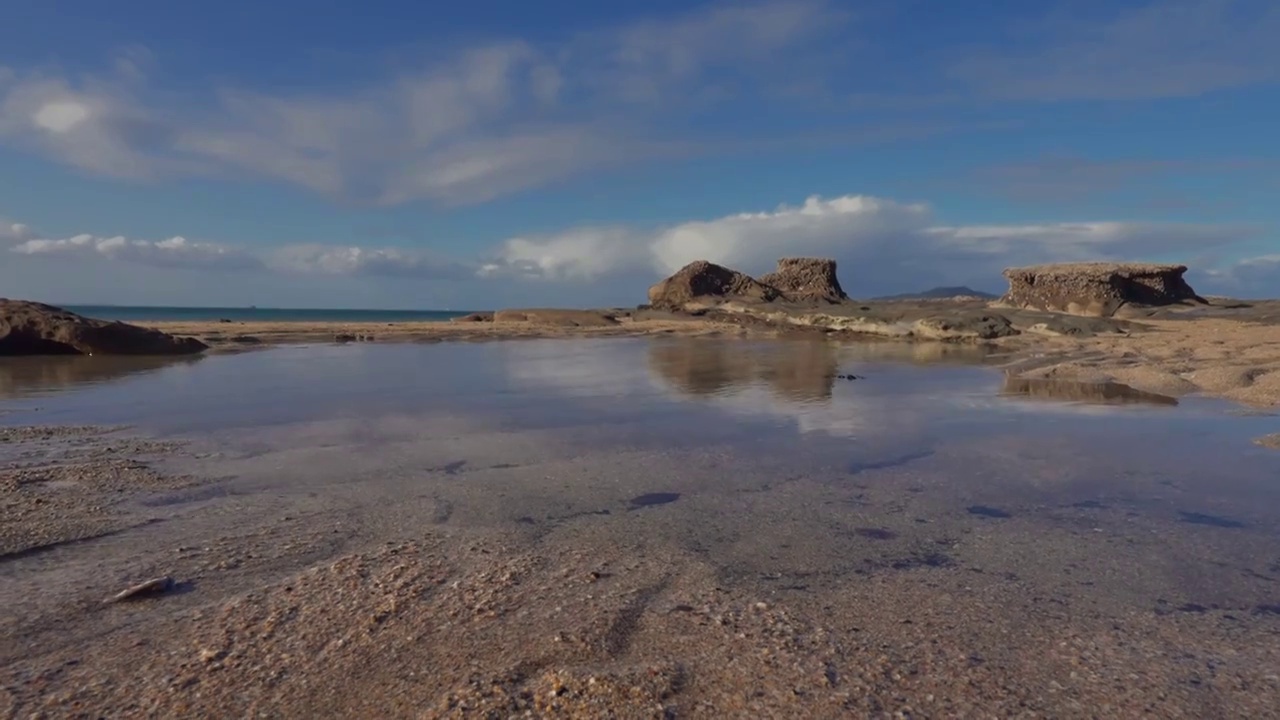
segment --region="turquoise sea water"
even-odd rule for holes
[[[470,311],[343,309],[317,309],[201,307],[167,307],[88,305],[69,305],[66,310],[88,317],[129,322],[144,321],[213,321],[225,319],[241,322],[388,322],[443,321],[466,314]]]

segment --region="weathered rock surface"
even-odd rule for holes
[[[1180,265],[1097,263],[1076,263],[1072,264],[1053,264],[1006,269],[1003,274],[1010,282],[1009,290],[995,304],[1002,306],[1110,318],[1125,305],[1158,306],[1190,302],[1205,303],[1183,279],[1187,267]]]
[[[111,322],[88,318],[51,306],[35,302],[0,299],[0,356],[25,355],[185,355],[198,353],[209,347],[195,338],[176,337],[159,331],[119,322]]]
[[[507,309],[494,312],[492,320],[495,323],[534,323],[542,325],[577,327],[601,327],[619,325],[618,319],[612,314],[594,310],[554,309]]]
[[[776,289],[789,299],[795,301],[816,301],[839,302],[844,300],[848,297],[841,287],[836,273],[837,267],[836,261],[830,259],[808,258],[783,258],[778,261],[776,270],[760,277],[758,282]]]
[[[770,302],[782,296],[780,291],[745,274],[707,261],[696,261],[687,265],[668,278],[650,287],[648,292],[649,304],[656,309],[683,309],[687,303],[699,300],[721,300],[729,298],[763,302]]]
[[[451,318],[450,321],[454,323],[492,322],[494,319],[494,312],[475,312],[463,316]]]

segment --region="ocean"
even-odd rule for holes
[[[466,315],[471,311],[427,310],[329,309],[308,309],[237,307],[194,307],[79,305],[67,305],[65,309],[83,316],[105,320],[130,322],[149,321],[214,321],[225,319],[240,322],[403,322],[446,321],[451,318]]]

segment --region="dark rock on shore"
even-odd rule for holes
[[[185,355],[199,353],[209,347],[195,338],[177,337],[155,330],[127,324],[87,318],[55,307],[35,302],[0,299],[0,356],[27,355]]]
[[[761,302],[769,302],[781,297],[781,291],[766,285],[743,273],[706,261],[696,261],[687,265],[668,278],[650,287],[648,292],[649,304],[656,309],[683,309],[686,304],[698,300],[711,300],[740,299]]]
[[[837,266],[836,261],[829,259],[807,258],[783,258],[778,261],[776,270],[760,277],[758,282],[776,289],[785,297],[793,301],[814,301],[839,302],[849,298],[840,285],[836,272]]]
[[[463,316],[451,318],[450,321],[455,323],[493,322],[495,313],[493,312],[475,312]]]
[[[1180,265],[1097,263],[1073,263],[1044,265],[1005,269],[1004,275],[1010,282],[1009,290],[996,302],[1000,306],[1112,318],[1123,305],[1159,306],[1183,303],[1206,303],[1182,278],[1188,267]]]

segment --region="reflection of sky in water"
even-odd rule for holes
[[[19,373],[0,365],[0,422],[8,424],[128,424],[144,432],[206,440],[253,455],[284,452],[281,469],[310,449],[344,450],[362,473],[409,472],[461,459],[462,447],[509,462],[619,450],[716,449],[779,475],[807,471],[862,478],[880,472],[908,472],[973,486],[1047,488],[1045,498],[1102,496],[1140,475],[1145,487],[1171,488],[1169,497],[1143,490],[1148,501],[1197,508],[1226,503],[1240,514],[1270,514],[1280,499],[1280,454],[1251,446],[1250,438],[1277,430],[1275,418],[1231,416],[1228,404],[1186,398],[1178,405],[1100,405],[1001,395],[1009,389],[1001,372],[964,363],[963,349],[886,344],[861,345],[670,338],[661,340],[543,341],[290,347],[232,355],[212,355],[194,363],[71,367]],[[1034,392],[1053,395],[1063,388],[1037,387]],[[833,376],[852,373],[865,379],[840,381]],[[355,466],[333,466],[332,472],[355,472]]]
[[[97,358],[73,358],[62,372],[59,359],[42,359],[42,372],[0,370],[1,407],[11,410],[7,423],[124,423],[152,431],[178,433],[341,418],[462,414],[512,427],[552,427],[655,420],[698,428],[698,423],[734,419],[789,426],[801,433],[817,432],[851,438],[880,438],[919,432],[925,425],[966,427],[977,423],[1030,422],[1051,423],[1075,416],[1159,418],[1162,423],[1199,422],[1211,415],[1217,429],[1264,426],[1255,418],[1227,417],[1218,403],[1189,400],[1176,408],[1136,404],[1122,407],[1002,395],[1004,376],[985,368],[938,362],[946,359],[914,345],[841,346],[827,343],[682,339],[613,341],[549,341],[289,347],[175,363],[116,359],[98,366],[86,362]],[[863,378],[851,381],[833,377],[851,372]]]
[[[379,426],[410,434],[415,423],[434,417],[462,417],[480,426],[505,429],[564,429],[585,440],[626,434],[629,443],[737,442],[768,435],[768,442],[788,444],[816,435],[893,455],[912,454],[942,438],[980,437],[996,433],[1069,433],[1103,443],[1118,427],[1140,439],[1171,433],[1201,438],[1213,436],[1247,449],[1247,438],[1274,430],[1271,419],[1228,416],[1222,404],[1185,399],[1178,407],[1134,405],[1120,407],[1003,396],[1005,378],[997,371],[963,364],[964,348],[894,344],[848,345],[794,341],[759,342],[674,338],[661,340],[547,341],[290,347],[232,355],[212,355],[193,363],[127,362],[60,366],[50,358],[38,374],[0,366],[0,387],[10,399],[0,401],[4,423],[129,424],[149,432],[181,435],[281,425],[324,424],[334,432],[377,434]],[[851,372],[865,378],[851,381],[833,377]]]

